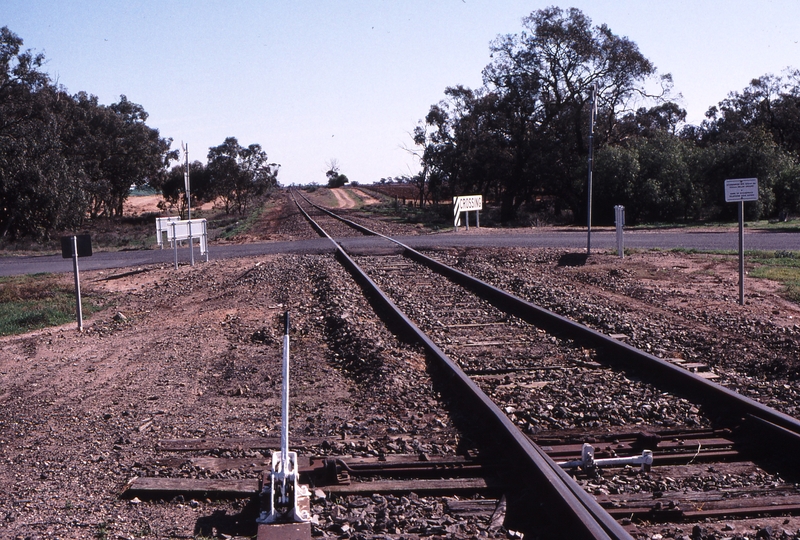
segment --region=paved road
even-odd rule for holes
[[[397,237],[399,240],[414,248],[427,249],[450,247],[548,247],[578,249],[586,249],[587,237],[585,231],[510,232],[471,229],[471,231],[452,232],[422,236]],[[655,232],[627,231],[624,238],[626,248],[660,248],[665,249],[680,248],[710,250],[738,250],[738,232],[659,231]],[[224,245],[210,245],[210,255],[212,259],[232,258],[281,253],[321,253],[332,252],[331,244],[325,238],[301,241]],[[82,270],[94,270],[133,267],[150,264],[174,264],[174,252],[170,249],[109,252],[95,252],[92,257],[80,259],[79,265]],[[60,255],[26,257],[6,256],[0,258],[0,276],[40,273],[44,272],[55,273],[72,272],[72,259],[63,259]],[[745,250],[800,250],[800,233],[757,231],[745,231]],[[342,239],[340,244],[353,253],[378,253],[392,251],[393,247],[384,239],[364,236]],[[600,230],[592,232],[592,250],[616,249],[616,237],[613,231]],[[189,262],[189,251],[184,247],[178,251],[179,263],[184,264]],[[195,252],[196,261],[200,261],[200,255]]]

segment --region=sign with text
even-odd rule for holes
[[[454,197],[454,212],[455,214],[466,211],[477,211],[482,210],[482,195],[473,195],[471,196],[466,196]]]
[[[744,178],[742,179],[725,179],[725,202],[731,202],[758,201],[758,182],[757,178]]]
[[[467,230],[469,227],[469,211],[476,211],[476,218],[478,228],[479,226],[479,211],[482,210],[482,195],[472,195],[470,196],[453,197],[454,209],[454,227],[457,228],[461,223],[461,213],[466,211],[466,222]]]

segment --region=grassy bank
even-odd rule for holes
[[[744,256],[747,274],[750,278],[774,280],[784,287],[782,293],[784,297],[796,303],[800,303],[800,251],[763,251],[757,250],[749,251],[745,250]],[[738,251],[732,250],[701,250],[693,248],[676,248],[669,251],[688,254],[706,253],[734,257],[738,257]]]
[[[64,277],[51,274],[38,274],[25,276],[0,277],[0,336],[24,333],[32,330],[76,321],[76,312],[74,282]],[[101,300],[82,291],[82,310],[85,317],[101,308]]]
[[[769,279],[781,283],[784,287],[784,295],[792,301],[800,303],[800,252],[786,251],[779,251],[775,252],[755,252],[746,258],[747,262],[751,262],[755,265],[749,270],[750,277]]]

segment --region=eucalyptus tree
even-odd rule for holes
[[[752,80],[749,86],[738,92],[732,92],[716,106],[710,108],[702,125],[691,133],[703,153],[701,164],[705,173],[703,177],[711,201],[721,201],[724,178],[755,177],[759,179],[759,202],[747,205],[748,218],[771,217],[781,214],[800,213],[800,118],[800,70],[787,70],[783,76],[766,75]],[[719,207],[719,217],[730,218],[732,211],[728,204]]]
[[[596,177],[601,181],[602,189],[595,191],[595,203],[600,212],[596,215],[598,223],[613,223],[613,205],[620,204],[626,206],[626,219],[630,224],[645,221],[686,221],[700,218],[706,200],[702,182],[697,179],[697,152],[693,143],[678,136],[678,129],[685,120],[686,112],[675,103],[666,102],[650,108],[642,107],[621,117],[613,132],[613,141],[599,149],[595,156]]]
[[[146,125],[147,114],[143,107],[128,100],[126,96],[120,96],[120,101],[109,106],[100,105],[97,97],[83,92],[74,95],[75,106],[70,110],[68,139],[65,143],[65,151],[80,164],[86,177],[84,188],[88,202],[88,212],[91,218],[122,216],[124,203],[128,196],[132,185],[140,186],[151,183],[157,184],[165,173],[169,162],[177,158],[177,152],[170,150],[171,139],[161,138],[158,130]]]
[[[24,41],[4,26],[0,31],[0,235],[15,238],[21,236],[47,237],[53,229],[77,225],[83,217],[83,202],[80,168],[66,158],[63,151],[64,122],[61,113],[69,104],[69,97],[51,83],[48,76],[40,70],[45,56],[21,48]]]
[[[185,215],[187,208],[185,181],[185,164],[175,165],[159,182],[151,186],[160,190],[167,205],[171,207],[177,207],[180,214]],[[193,161],[189,166],[191,186],[190,193],[192,200],[192,207],[196,207],[197,203],[211,201],[215,198],[212,188],[210,173],[207,167],[200,161]]]
[[[782,76],[766,75],[752,80],[749,86],[738,92],[732,92],[716,106],[710,107],[706,114],[707,120],[702,126],[704,130],[703,137],[704,141],[732,140],[745,131],[759,129],[769,134],[776,144],[785,150],[800,157],[800,70],[788,69]]]
[[[585,159],[588,149],[587,138],[592,87],[597,87],[598,102],[597,142],[602,145],[614,139],[621,118],[646,101],[664,99],[671,88],[671,78],[667,75],[659,78],[654,66],[629,39],[615,35],[606,25],[595,26],[580,10],[552,7],[533,12],[522,20],[522,32],[498,37],[490,46],[492,61],[483,71],[483,87],[476,92],[458,87],[448,90],[448,99],[432,107],[425,121],[415,132],[415,142],[424,147],[423,163],[431,182],[438,178],[453,185],[465,177],[465,168],[485,177],[490,185],[485,191],[498,193],[501,201],[501,220],[513,220],[520,205],[535,198],[550,198],[567,205],[577,217],[585,211]],[[483,164],[488,156],[492,157],[490,169],[481,171],[467,164],[470,159]]]
[[[277,186],[278,164],[268,162],[267,154],[259,144],[252,144],[246,147],[241,146],[235,137],[229,137],[220,145],[209,149],[208,158],[208,171],[213,193],[223,201],[226,213],[236,210],[239,214],[245,212],[253,198],[266,194]]]
[[[649,98],[663,98],[672,86],[669,74],[657,79],[656,67],[640,52],[634,41],[616,35],[605,25],[593,26],[591,20],[579,10],[550,7],[533,13],[524,19],[522,33],[498,37],[491,45],[492,62],[483,70],[484,82],[490,91],[499,94],[500,111],[507,120],[505,131],[514,148],[514,163],[509,181],[514,186],[532,186],[535,192],[564,199],[577,216],[584,211],[584,172],[592,88],[596,86],[598,99],[597,107],[596,142],[600,147],[613,138],[621,117]],[[503,202],[504,213],[509,216],[521,202],[513,190],[508,190]],[[648,86],[658,88],[654,94]]]
[[[53,84],[42,70],[44,55],[21,49],[24,41],[4,26],[0,31],[0,232],[5,236],[47,236],[52,230],[77,227],[86,217],[121,216],[125,199],[129,196],[131,185],[143,185],[160,177],[175,154],[169,151],[170,140],[161,138],[157,130],[146,125],[147,114],[142,106],[131,102],[123,95],[118,103],[106,106],[99,104],[97,98],[83,92],[70,96],[66,90]]]
[[[341,171],[338,160],[335,158],[331,158],[326,164],[327,170],[325,174],[327,179],[327,187],[332,188],[336,188],[341,187],[349,183],[349,179]]]
[[[166,168],[171,161],[178,158],[178,151],[170,151],[171,139],[160,137],[159,130],[146,125],[148,114],[141,105],[129,101],[125,95],[121,95],[119,101],[110,105],[107,110],[111,112],[106,142],[108,146],[105,164],[105,174],[110,186],[110,197],[105,203],[111,214],[121,216],[124,202],[129,195],[131,186],[143,186],[155,181],[166,173]]]
[[[277,185],[277,178],[280,167],[278,163],[270,163],[266,153],[259,144],[253,143],[242,149],[240,153],[241,183],[237,190],[237,205],[240,212],[244,212],[253,199],[269,194]]]
[[[414,129],[414,142],[423,149],[421,157],[423,169],[415,180],[419,190],[420,202],[427,200],[435,202],[466,193],[475,193],[500,199],[501,189],[506,186],[513,149],[502,132],[497,107],[497,95],[481,89],[475,90],[459,85],[445,89],[446,99],[431,107],[424,121]]]

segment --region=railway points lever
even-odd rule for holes
[[[290,326],[289,311],[284,313],[284,326],[282,376],[282,404],[281,449],[272,454],[271,470],[269,474],[269,481],[264,483],[261,493],[262,500],[268,497],[268,511],[264,510],[256,521],[260,524],[295,523],[306,522],[310,520],[308,505],[310,493],[307,487],[298,483],[299,476],[297,454],[289,451],[288,434],[289,412],[289,332]]]

